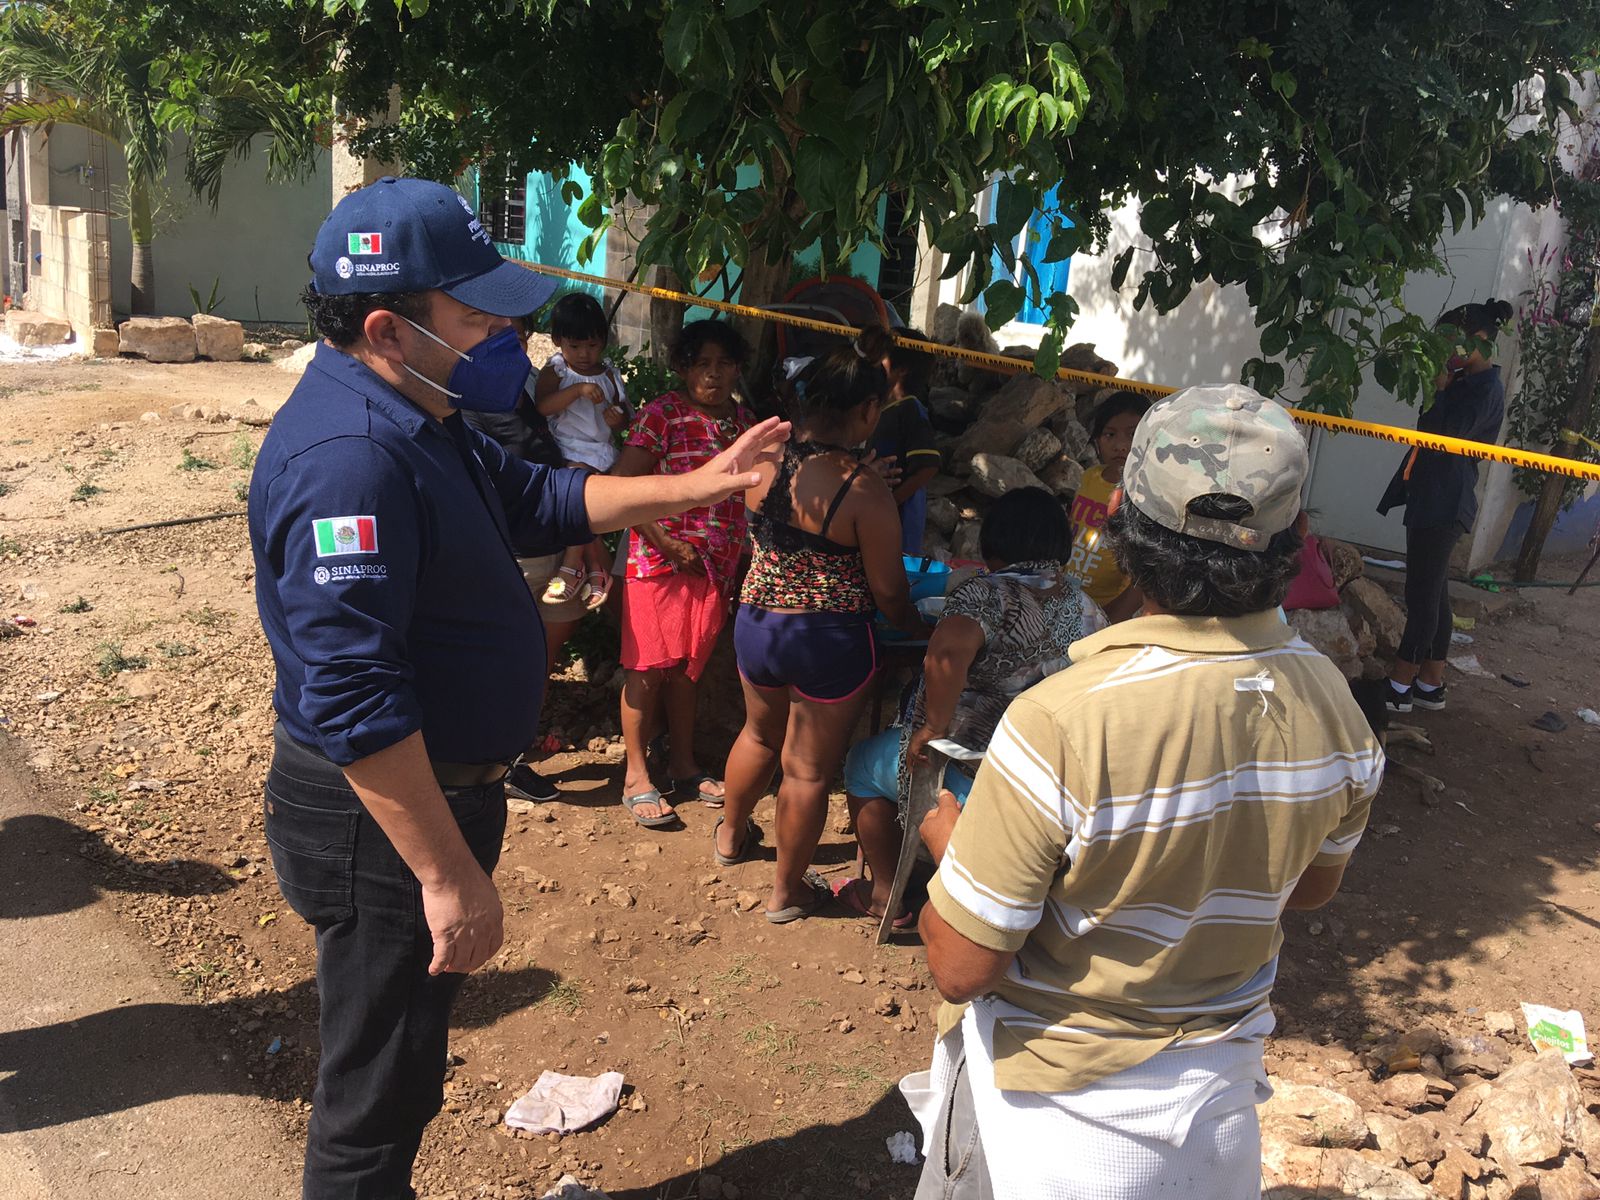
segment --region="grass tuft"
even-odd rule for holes
[[[108,678],[118,673],[140,670],[148,667],[148,660],[145,656],[125,654],[120,643],[103,642],[99,646],[98,673],[103,678]]]

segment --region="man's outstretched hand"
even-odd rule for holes
[[[791,433],[791,424],[774,416],[754,425],[725,450],[699,468],[683,477],[691,488],[692,506],[698,507],[717,503],[730,496],[758,485],[761,479],[754,469],[764,463],[777,461]]]

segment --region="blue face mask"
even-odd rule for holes
[[[499,413],[514,411],[531,371],[531,364],[513,327],[508,326],[464,352],[455,349],[431,331],[402,316],[407,323],[457,356],[459,360],[451,372],[447,386],[441,386],[407,365],[401,364],[414,377],[450,398],[456,408],[478,412]]]

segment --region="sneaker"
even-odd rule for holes
[[[1387,686],[1386,707],[1389,712],[1396,713],[1410,713],[1413,707],[1414,691],[1413,687],[1396,688],[1391,681]]]
[[[1412,687],[1411,703],[1420,708],[1435,711],[1442,710],[1446,708],[1447,690],[1446,685],[1442,683],[1437,687],[1430,689],[1420,686]]]
[[[558,788],[550,781],[525,764],[518,764],[508,775],[505,780],[505,791],[512,796],[526,801],[545,802],[557,799],[560,794]]]

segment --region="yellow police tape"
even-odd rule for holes
[[[1600,465],[1521,449],[1473,441],[1292,408],[1288,410],[1297,422],[1337,433],[1347,432],[1408,446],[1569,476],[1583,480],[1600,481]],[[793,314],[700,297],[678,291],[578,272],[563,268],[521,260],[511,260],[538,273],[744,317],[768,321],[853,338],[861,331],[857,328]],[[964,361],[980,368],[1003,373],[1032,372],[1032,361],[895,335],[894,343],[933,355]],[[1055,376],[1063,380],[1092,383],[1104,388],[1131,390],[1154,396],[1169,396],[1180,389],[1155,383],[1060,367]]]

